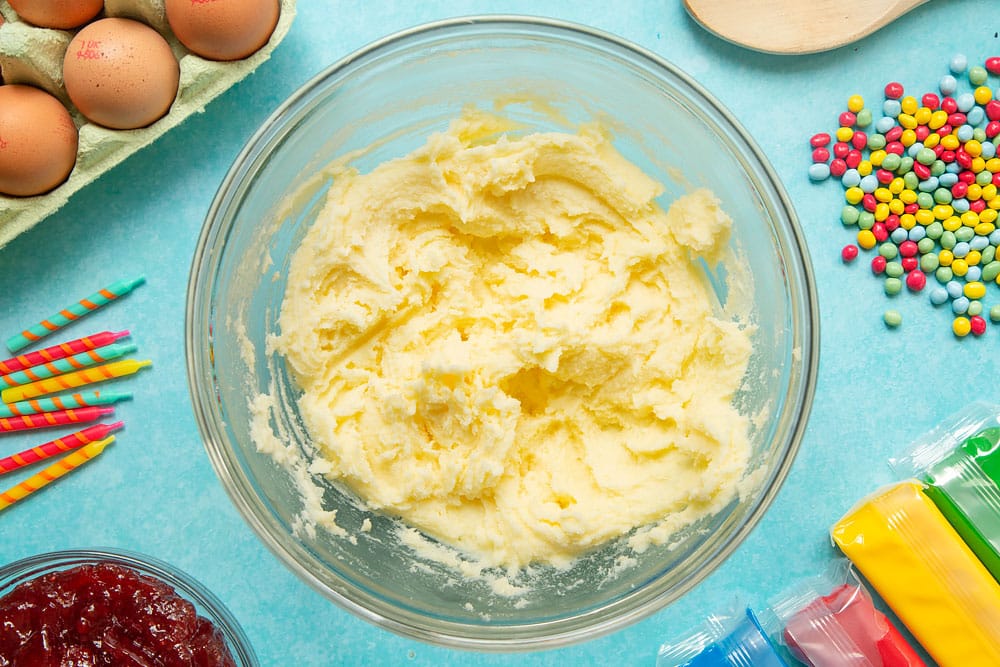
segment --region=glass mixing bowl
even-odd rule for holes
[[[517,17],[476,17],[434,23],[388,37],[340,61],[313,79],[281,106],[249,141],[224,181],[210,209],[195,253],[188,290],[186,337],[189,384],[197,419],[212,464],[235,505],[266,545],[297,575],[340,606],[391,631],[437,644],[486,650],[515,650],[556,646],[598,636],[644,617],[679,597],[717,567],[739,544],[763,514],[787,474],[804,430],[817,376],[818,314],[809,260],[793,207],[764,155],[728,111],[694,81],[663,59],[613,36],[576,25]],[[293,476],[274,457],[308,454],[310,443],[296,410],[296,391],[280,356],[269,352],[265,341],[276,332],[291,256],[321,208],[330,178],[323,168],[335,158],[353,153],[352,165],[362,172],[422,145],[429,133],[442,130],[470,103],[489,109],[500,99],[505,115],[532,131],[575,130],[580,122],[598,119],[611,129],[617,149],[664,185],[663,207],[692,188],[717,186],[722,205],[734,221],[731,242],[740,252],[740,267],[723,265],[706,276],[723,304],[728,299],[726,273],[747,272],[756,329],[751,365],[735,403],[752,421],[752,463],[738,500],[678,534],[671,543],[632,555],[632,566],[621,568],[621,540],[587,555],[568,570],[541,569],[528,596],[508,597],[476,579],[457,577],[455,568],[423,558],[391,536],[394,519],[368,512],[350,492],[317,477],[323,508],[334,511],[349,537],[304,529],[299,520],[304,501]],[[283,436],[270,453],[259,450],[251,433],[253,398],[263,393],[276,398],[270,425]]]
[[[145,576],[157,579],[171,586],[179,596],[192,603],[198,615],[211,621],[223,636],[237,667],[259,667],[258,659],[246,635],[233,615],[217,597],[191,576],[171,565],[158,559],[127,550],[101,548],[57,551],[30,556],[0,567],[0,599],[22,584],[46,574],[71,569],[79,566],[108,563],[129,568]]]

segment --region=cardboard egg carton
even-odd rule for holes
[[[0,248],[12,239],[47,217],[66,203],[71,195],[91,182],[141,148],[151,143],[194,113],[203,111],[206,104],[261,65],[286,35],[295,16],[295,0],[281,0],[281,13],[271,38],[261,49],[243,60],[224,62],[206,60],[188,51],[171,32],[165,15],[164,0],[105,0],[105,9],[95,20],[106,17],[132,18],[143,22],[157,30],[165,38],[180,63],[180,76],[178,93],[168,114],[147,127],[131,130],[113,130],[88,122],[71,103],[63,85],[62,72],[64,54],[75,32],[40,28],[21,21],[6,0],[0,0],[0,66],[4,84],[19,83],[33,85],[51,93],[66,106],[79,130],[79,145],[76,165],[66,182],[46,194],[32,197],[8,197],[0,194]]]

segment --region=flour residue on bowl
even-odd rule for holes
[[[324,209],[293,256],[274,347],[284,357],[301,392],[297,407],[315,449],[307,462],[278,442],[257,446],[284,457],[296,476],[321,475],[352,490],[370,509],[398,517],[418,534],[461,555],[455,567],[497,567],[511,571],[537,564],[566,567],[582,554],[644,526],[631,546],[664,543],[680,530],[732,503],[750,462],[749,420],[733,406],[752,352],[752,326],[719,305],[703,267],[730,260],[729,220],[710,191],[694,190],[663,210],[655,201],[663,189],[615,150],[608,135],[595,125],[577,132],[517,135],[509,121],[472,111],[408,156],[388,161],[363,175],[346,169],[336,175]],[[328,524],[336,524],[318,496],[307,500]],[[254,420],[272,410],[261,397]],[[266,442],[269,428],[254,428]]]

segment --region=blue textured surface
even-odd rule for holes
[[[852,237],[839,223],[840,185],[808,183],[809,135],[833,129],[849,95],[859,93],[878,106],[885,81],[899,80],[915,95],[934,89],[957,50],[976,62],[1000,53],[996,0],[929,2],[873,36],[832,53],[792,58],[753,53],[717,40],[691,20],[678,0],[630,3],[518,1],[338,2],[298,0],[298,19],[270,61],[192,118],[79,193],[62,210],[0,250],[0,335],[6,336],[105,283],[143,272],[149,284],[66,331],[78,336],[104,329],[130,328],[143,356],[154,360],[154,368],[117,385],[136,394],[116,412],[128,428],[100,460],[0,515],[0,564],[51,549],[111,545],[147,553],[186,569],[223,599],[241,621],[264,665],[402,664],[417,665],[652,665],[660,642],[696,625],[706,613],[729,607],[736,597],[758,605],[796,579],[816,572],[834,555],[827,534],[828,526],[863,495],[891,478],[885,461],[902,446],[975,396],[996,397],[998,326],[979,339],[955,340],[950,331],[950,308],[933,309],[926,295],[901,294],[889,303],[863,261],[843,266],[838,252]],[[512,657],[454,652],[403,639],[350,616],[299,581],[265,549],[235,511],[209,465],[190,408],[183,355],[183,323],[188,269],[202,221],[218,184],[246,139],[286,96],[332,62],[381,36],[431,20],[474,13],[527,13],[585,23],[626,38],[665,57],[695,77],[735,113],[772,162],[799,212],[816,272],[822,323],[821,363],[817,397],[801,452],[776,502],[738,551],[701,585],[670,608],[613,635],[565,649]],[[0,436],[0,454],[6,455],[50,438],[38,436]],[[903,313],[903,327],[889,332],[880,318],[888,306]],[[20,477],[0,478],[3,488]]]

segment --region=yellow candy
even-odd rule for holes
[[[854,130],[849,127],[841,127],[837,129],[836,134],[837,141],[844,142],[850,142],[854,134]]]
[[[995,224],[997,219],[998,215],[997,211],[993,209],[984,209],[979,215],[979,219],[981,223]]]
[[[997,186],[991,183],[987,185],[982,187],[982,199],[989,201],[997,196]]]
[[[976,250],[970,250],[964,259],[967,265],[971,266],[975,266],[979,264],[981,260],[981,255],[980,251]]]
[[[859,246],[867,250],[873,249],[878,241],[871,230],[860,230],[857,235],[857,241]]]
[[[885,150],[875,150],[870,153],[869,158],[871,164],[877,167],[881,166],[885,157],[887,154]]]
[[[915,113],[919,106],[916,98],[912,96],[905,96],[900,101],[902,114],[911,115]]]
[[[940,136],[935,133],[930,133],[925,139],[923,143],[925,147],[933,149],[939,144],[940,140]]]
[[[993,232],[996,228],[992,222],[982,222],[974,228],[976,235],[983,236],[987,236]],[[994,219],[996,216],[996,211],[992,211],[986,208],[980,215],[981,219],[983,213],[992,212]]]
[[[965,296],[970,299],[980,299],[984,297],[986,292],[985,284],[979,281],[966,283],[963,290]]]
[[[871,174],[873,167],[872,163],[868,160],[864,160],[859,163],[857,170],[860,176],[865,176]]]
[[[914,116],[904,112],[904,113],[899,114],[897,118],[899,125],[907,129],[914,129],[918,126],[918,122]]]
[[[958,230],[962,225],[961,219],[957,216],[953,216],[941,222],[945,230],[953,232]]]
[[[900,216],[900,226],[907,230],[911,229],[916,226],[916,221],[915,216],[911,214],[906,213]]]
[[[943,110],[937,110],[932,113],[928,123],[928,127],[933,130],[937,130],[946,124],[948,119],[948,113]]]
[[[953,253],[949,250],[943,249],[939,252],[938,257],[940,266],[944,266],[947,267],[951,265],[954,259]]]
[[[878,202],[875,207],[874,216],[875,220],[881,222],[886,220],[891,212],[887,203]]]
[[[864,196],[864,193],[860,187],[855,186],[848,188],[845,192],[845,198],[848,203],[855,205],[861,202]]]
[[[970,168],[973,172],[978,173],[985,169],[986,160],[980,156],[972,158]]]
[[[888,188],[894,195],[899,195],[905,188],[905,182],[902,177],[896,177],[889,183]]]
[[[932,210],[924,209],[919,209],[915,215],[915,221],[924,226],[932,224],[935,220],[935,216]]]
[[[982,187],[978,183],[974,183],[968,186],[966,195],[966,199],[973,201],[980,199],[982,196]]]
[[[967,211],[962,214],[960,218],[962,225],[969,227],[975,227],[979,222],[979,215],[972,211]]]
[[[982,146],[980,142],[974,139],[969,139],[964,145],[964,150],[972,157],[977,157],[981,155],[982,151]]]
[[[942,204],[938,204],[933,207],[932,211],[935,219],[942,221],[952,216],[954,212],[952,205]]]
[[[992,173],[997,173],[1000,169],[1000,158],[994,157],[986,161],[985,165],[986,169]]]
[[[888,188],[884,187],[876,188],[873,194],[875,198],[878,202],[883,202],[887,203],[893,199],[893,195]]]
[[[893,198],[888,204],[891,213],[897,215],[901,215],[904,213],[905,207],[904,203],[899,199]]]
[[[961,143],[958,138],[955,134],[950,134],[941,138],[940,143],[946,150],[956,150],[960,147]],[[946,119],[948,114],[945,114]]]
[[[913,116],[916,121],[919,125],[927,125],[930,120],[932,112],[929,108],[925,107],[921,107],[916,110]]]
[[[903,189],[899,194],[899,199],[908,205],[916,202],[919,194],[915,191],[908,189]]]
[[[1000,197],[995,197],[988,202],[988,207],[993,210],[1000,209]]]
[[[899,141],[904,147],[908,147],[912,145],[916,142],[916,135],[913,129],[905,129],[901,134]]]
[[[861,111],[864,107],[864,101],[862,96],[856,94],[849,97],[847,105],[848,110],[856,114]]]
[[[984,106],[992,100],[992,90],[987,86],[979,86],[974,92],[974,98],[977,104]]]
[[[952,327],[953,332],[956,336],[963,337],[969,334],[971,330],[971,325],[969,319],[959,316],[954,319]]]
[[[968,266],[967,262],[963,259],[954,259],[951,264],[951,268],[953,273],[958,276],[964,276],[968,271]]]

